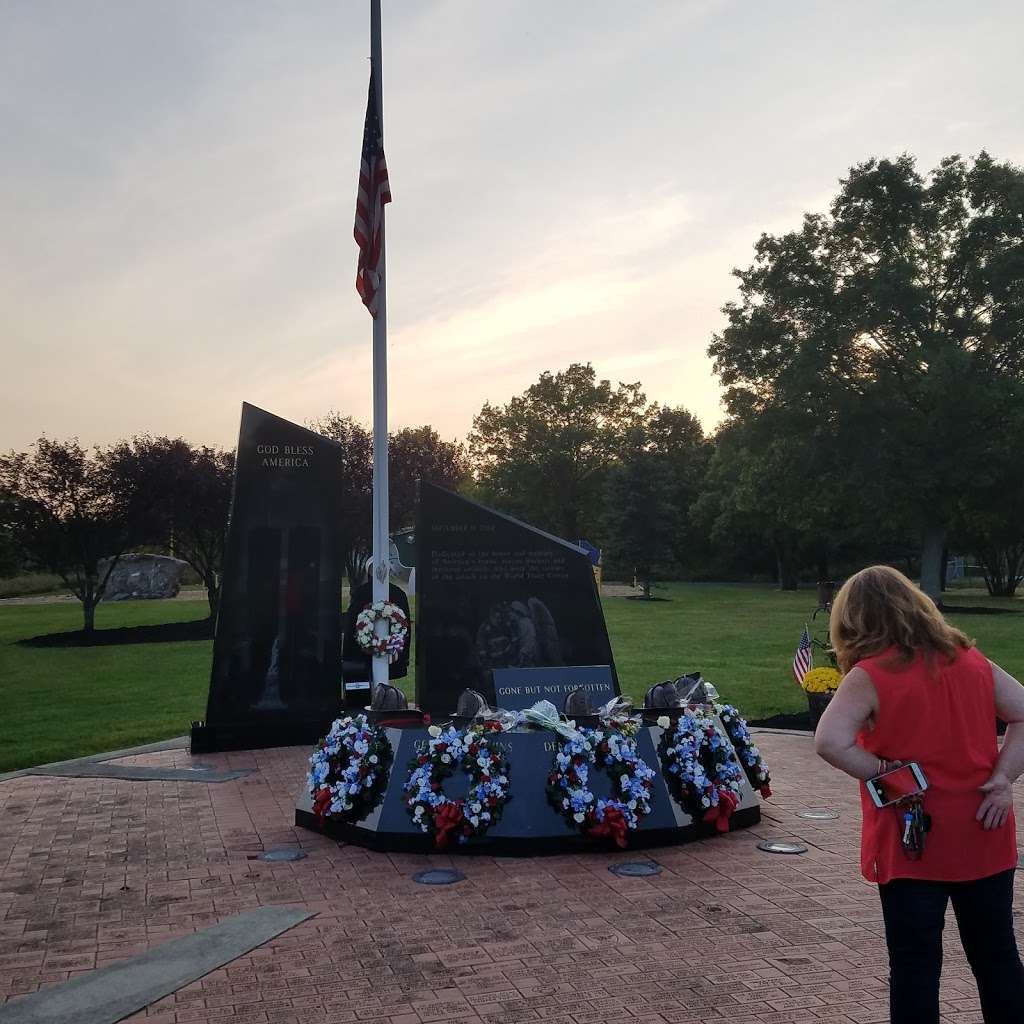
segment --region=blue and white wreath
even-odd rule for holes
[[[501,817],[503,809],[509,798],[509,763],[507,757],[493,744],[493,737],[502,732],[502,724],[495,720],[475,723],[462,731],[450,725],[444,728],[435,725],[429,726],[427,748],[409,763],[410,775],[404,786],[407,808],[417,826],[425,833],[434,832],[437,848],[444,848],[453,834],[462,845],[474,837],[481,836]],[[443,781],[458,769],[467,773],[470,784],[465,798],[451,799],[443,793]]]
[[[363,819],[378,802],[386,787],[393,754],[391,745],[384,729],[370,724],[364,713],[336,720],[327,736],[317,746],[310,757],[307,784],[313,803],[314,812],[321,822],[327,817],[338,817],[353,822]]]
[[[759,791],[763,798],[771,797],[770,774],[761,752],[754,742],[745,721],[734,706],[727,704],[716,704],[716,709],[731,742],[752,786]]]
[[[578,729],[575,738],[562,736],[546,786],[547,801],[572,826],[592,838],[610,837],[623,849],[627,844],[627,832],[636,829],[651,809],[651,788],[655,773],[638,754],[636,738],[639,728],[636,722],[612,720],[597,728]],[[609,799],[597,799],[589,784],[590,767],[604,768],[612,779],[614,795]]]
[[[680,714],[674,725],[666,715],[657,722],[664,730],[659,748],[667,784],[673,797],[694,820],[714,823],[718,832],[728,831],[730,818],[740,803],[740,787],[743,771],[730,742],[722,733],[715,719],[699,710],[689,709]]]

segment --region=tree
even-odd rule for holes
[[[17,574],[22,567],[24,560],[23,553],[20,549],[13,532],[8,524],[11,520],[14,507],[14,497],[4,491],[0,490],[0,578],[7,578]]]
[[[137,439],[104,449],[85,450],[76,439],[63,442],[40,438],[29,452],[0,455],[0,487],[10,498],[4,511],[7,527],[34,564],[59,576],[82,603],[85,633],[93,632],[96,607],[102,598],[109,578],[121,555],[132,545],[145,539],[153,527],[152,515],[161,472],[151,454],[152,439]]]
[[[825,401],[832,410],[838,449],[847,460],[844,473],[887,519],[917,528],[922,542],[922,587],[938,599],[945,537],[980,466],[986,464],[1003,420],[1020,400],[1024,378],[1024,171],[981,154],[971,164],[956,156],[945,159],[927,180],[916,172],[914,159],[871,160],[852,168],[827,216],[806,216],[801,230],[779,237],[761,236],[752,267],[737,272],[741,300],[724,306],[729,325],[709,345],[732,418],[750,418],[772,409],[808,412]]]
[[[638,383],[613,385],[607,380],[598,380],[592,365],[575,363],[560,373],[545,372],[521,395],[513,397],[503,408],[486,403],[474,419],[469,441],[470,456],[482,497],[572,541],[589,532],[598,523],[606,476],[631,431],[642,423],[646,401]]]
[[[419,481],[434,483],[452,490],[458,490],[469,473],[465,451],[461,443],[444,441],[432,427],[425,425],[420,427],[403,429],[391,434],[389,442],[389,488],[390,526],[392,530],[413,526],[416,520],[417,486]]]
[[[373,439],[371,431],[351,417],[333,411],[309,424],[310,429],[334,440],[341,446],[343,483],[342,516],[343,545],[346,552],[346,570],[352,590],[366,579],[366,563],[372,552]],[[460,444],[443,440],[433,428],[425,426],[405,428],[389,435],[389,523],[392,530],[412,525],[415,521],[418,481],[422,479],[454,489],[459,488],[467,473],[466,456]]]
[[[171,553],[189,563],[206,586],[211,618],[216,615],[219,602],[220,583],[233,482],[234,454],[205,446],[194,447],[182,439],[157,438],[146,450],[160,471],[157,500],[154,506],[155,534]]]
[[[235,458],[233,453],[204,446],[192,450],[188,468],[188,478],[181,493],[187,500],[180,502],[174,523],[173,552],[188,562],[201,577],[207,590],[211,618],[215,617],[218,609],[228,520],[232,494]]]
[[[341,449],[342,471],[342,494],[340,528],[342,536],[342,548],[345,552],[345,568],[352,591],[366,579],[366,564],[372,552],[372,503],[373,447],[372,433],[350,416],[344,416],[334,410],[325,416],[309,423],[310,429],[337,442]]]
[[[663,461],[667,504],[674,509],[673,523],[667,541],[673,562],[680,567],[697,565],[703,561],[706,534],[697,526],[692,510],[702,491],[712,449],[699,420],[683,407],[664,407],[654,404],[646,414],[644,447]]]
[[[631,444],[608,474],[604,508],[605,538],[615,551],[616,560],[632,562],[645,599],[650,600],[652,582],[665,576],[673,561],[673,542],[680,510],[673,501],[674,483],[671,465],[667,454],[650,448],[645,442],[642,431],[638,430]]]
[[[720,431],[705,481],[705,489],[695,506],[695,516],[706,525],[712,540],[721,547],[733,546],[739,538],[755,537],[770,550],[775,563],[778,586],[784,590],[796,589],[808,524],[808,512],[804,490],[804,474],[798,438],[781,435],[771,436],[760,428],[760,420],[732,422]]]
[[[982,569],[989,593],[994,596],[1013,597],[1024,574],[1024,475],[1020,470],[1021,453],[1024,449],[1024,408],[1018,406],[1006,420],[997,440],[997,449],[990,461],[980,468],[972,490],[964,496],[955,535],[959,549],[971,552]]]

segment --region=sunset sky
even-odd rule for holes
[[[873,155],[917,154],[923,170],[955,151],[1024,163],[1024,96],[1018,68],[1024,9],[1020,2],[717,0],[632,3],[589,0],[384,0],[384,142],[394,195],[387,219],[392,426],[432,424],[446,437],[464,437],[484,400],[502,404],[546,371],[589,360],[601,376],[642,383],[649,398],[690,408],[710,430],[721,417],[720,393],[704,352],[735,289],[730,269],[748,263],[758,234],[797,227],[803,211],[823,211],[849,166]],[[356,249],[351,233],[368,70],[368,3],[359,0],[0,0],[0,341],[0,449],[23,448],[42,433],[99,444],[144,431],[232,447],[243,399],[300,423],[334,409],[370,420],[370,322],[353,289]]]

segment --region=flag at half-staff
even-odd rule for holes
[[[362,145],[354,229],[353,234],[359,248],[359,255],[356,279],[356,289],[371,315],[377,316],[383,229],[383,206],[391,201],[387,167],[383,147],[383,136],[378,98],[377,71],[372,66],[370,79]]]
[[[388,444],[387,309],[385,205],[392,200],[383,148],[381,11],[379,0],[370,0],[371,70],[363,135],[355,219],[353,233],[359,247],[356,289],[372,317],[373,412],[372,605],[378,612],[372,629],[379,646],[386,643],[388,626],[383,613],[389,597],[389,520]],[[371,662],[373,686],[385,683],[388,678],[388,657],[375,647]]]

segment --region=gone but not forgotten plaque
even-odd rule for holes
[[[539,701],[548,701],[561,711],[564,707],[567,695],[574,692],[595,711],[619,694],[611,666],[599,666],[576,666],[533,668],[494,668],[493,673],[496,700],[499,707],[510,710],[525,710]]]
[[[335,442],[246,403],[243,407],[206,722],[193,727],[192,744],[195,751],[250,748],[312,742],[325,733],[340,707],[340,680],[342,559],[338,534],[342,478],[342,451]]]
[[[579,547],[425,481],[421,484],[417,541],[417,595],[416,698],[420,707],[433,713],[451,714],[463,688],[478,690],[495,704],[494,669],[566,666],[610,666],[612,694],[619,692],[609,640],[589,558]]]

